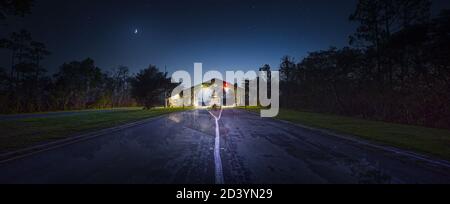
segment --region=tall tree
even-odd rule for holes
[[[377,74],[377,78],[382,88],[386,75],[391,85],[393,80],[393,70],[391,61],[388,50],[383,50],[390,39],[393,33],[397,32],[413,24],[428,22],[429,16],[429,12],[431,4],[429,0],[359,0],[355,12],[350,16],[350,20],[360,23],[354,35],[350,37],[350,43],[353,45],[357,44],[360,46],[367,48],[374,53],[375,65]]]
[[[293,58],[289,56],[283,56],[281,60],[280,69],[279,68],[280,74],[280,80],[281,78],[280,88],[282,89],[282,93],[284,97],[288,98],[292,97],[295,91],[294,89],[292,88],[296,86],[298,81],[295,80],[296,75],[297,71],[297,66]],[[282,101],[283,105],[291,106],[293,101],[294,100],[285,100],[287,101]]]
[[[78,109],[83,108],[88,108],[92,105],[94,105],[96,100],[101,96],[103,90],[105,75],[101,71],[101,69],[96,66],[94,60],[88,58],[82,61],[75,61],[63,64],[60,68],[59,72],[54,75],[56,88],[55,93],[58,103],[59,108],[64,110],[74,108]]]
[[[359,0],[356,9],[353,14],[351,14],[349,19],[359,23],[356,33],[351,38],[351,43],[359,42],[368,47],[373,47],[378,48],[390,38],[391,34],[411,25],[425,23],[429,21],[431,2],[428,0]]]
[[[1,48],[5,48],[10,50],[11,52],[11,68],[10,73],[12,79],[15,72],[15,67],[17,64],[24,63],[24,60],[28,59],[29,55],[30,43],[32,40],[31,34],[27,31],[26,30],[22,30],[19,32],[14,32],[10,35],[9,39],[2,39],[0,40],[0,44]]]
[[[294,78],[296,66],[295,62],[293,58],[289,56],[285,56],[281,58],[280,71],[282,80],[289,82],[294,80]]]
[[[41,67],[41,62],[46,56],[50,55],[50,51],[48,51],[44,43],[33,41],[30,44],[30,56],[32,60],[35,67],[34,72],[35,70],[35,79],[37,82],[39,78],[42,73],[45,73],[46,70]]]
[[[132,89],[132,93],[133,97],[137,99],[138,102],[145,106],[146,110],[157,105],[163,105],[160,100],[162,95],[164,91],[164,87],[171,83],[167,77],[165,73],[160,72],[156,66],[152,65],[145,69],[140,71],[131,81]]]
[[[112,91],[112,105],[115,106],[122,106],[131,105],[130,84],[129,84],[131,77],[130,72],[128,67],[124,66],[120,66],[117,68],[113,69],[110,78],[111,76],[112,82],[111,80],[112,86],[111,85]]]

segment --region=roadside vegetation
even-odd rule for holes
[[[8,120],[0,121],[0,152],[9,151],[26,147],[33,145],[69,137],[75,135],[85,133],[92,131],[111,127],[141,120],[179,111],[189,110],[186,108],[154,108],[149,110],[145,110],[132,108],[108,112],[86,112],[82,114],[63,116],[39,118],[33,118],[13,120]]]
[[[407,125],[368,120],[320,113],[305,112],[285,109],[281,109],[277,119],[283,120],[311,127],[329,130],[333,132],[346,134],[387,145],[434,156],[450,161],[450,130],[423,127],[419,126]],[[241,107],[244,109],[255,112],[260,112],[260,107]]]
[[[30,113],[54,111],[68,111],[90,109],[100,109],[135,106],[143,106],[147,109],[158,106],[165,105],[165,100],[168,92],[173,86],[167,72],[160,72],[156,66],[150,64],[134,75],[127,66],[120,65],[113,67],[98,67],[93,59],[88,57],[83,60],[74,60],[66,62],[59,66],[56,72],[51,75],[47,73],[49,68],[53,70],[58,67],[45,67],[45,60],[52,54],[44,42],[37,41],[30,31],[24,29],[8,34],[4,33],[0,34],[0,49],[11,55],[9,67],[0,67],[0,114]],[[11,19],[28,16],[39,2],[32,0],[1,0],[0,5],[0,27],[9,25]]]
[[[313,112],[325,112],[339,115],[413,125],[450,129],[450,10],[443,10],[437,15],[431,15],[431,0],[358,0],[356,7],[349,20],[357,25],[355,33],[350,37],[349,46],[342,48],[331,47],[331,49],[312,51],[305,57],[295,59],[289,56],[284,57],[280,66],[281,77],[280,90],[282,94],[280,102],[281,106],[285,108],[298,110],[309,110]]]

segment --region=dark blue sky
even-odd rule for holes
[[[37,0],[32,15],[14,21],[1,33],[2,37],[9,32],[24,28],[31,31],[34,39],[45,43],[53,54],[45,60],[44,65],[53,73],[62,63],[92,57],[98,66],[106,70],[121,65],[129,66],[134,73],[150,64],[155,64],[163,69],[166,64],[169,72],[180,69],[193,70],[193,62],[204,62],[204,69],[234,70],[239,69],[255,69],[266,63],[277,68],[282,55],[290,55],[299,58],[304,57],[308,52],[327,48],[331,46],[341,47],[347,44],[348,36],[354,32],[355,25],[348,21],[348,17],[355,8],[356,0],[308,0],[286,1],[246,1],[228,0],[188,1],[102,0]],[[450,1],[435,1],[434,10],[450,7]],[[8,52],[2,51],[2,62],[0,66],[9,67]],[[137,28],[138,34],[133,33]]]

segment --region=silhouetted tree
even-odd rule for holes
[[[362,43],[370,43],[364,45],[378,49],[388,40],[392,33],[396,32],[411,25],[426,23],[429,19],[431,2],[428,0],[359,0],[355,12],[350,16],[350,20],[358,22],[359,24],[357,31],[351,38],[351,42],[358,40]]]
[[[70,109],[79,109],[92,107],[95,103],[95,101],[101,97],[105,76],[98,67],[95,66],[94,60],[89,58],[80,62],[76,61],[63,64],[60,68],[59,72],[54,75],[55,81],[55,89],[54,93],[57,100],[58,107],[63,110]]]
[[[297,81],[295,80],[298,73],[297,72],[297,67],[295,62],[293,58],[289,56],[285,56],[281,58],[280,71],[280,77],[281,79],[280,83],[280,87],[283,93],[283,95],[287,98],[289,98],[293,97],[295,90],[291,87],[296,87],[297,85]],[[281,101],[282,104],[288,106],[292,106],[294,101],[295,100],[284,100],[286,101]]]
[[[15,74],[17,74],[15,69],[18,64],[22,64],[27,62],[25,61],[28,60],[30,56],[29,52],[28,52],[30,48],[30,44],[32,40],[31,35],[28,31],[24,30],[22,30],[18,33],[14,32],[11,34],[9,39],[4,39],[0,40],[0,46],[3,48],[9,49],[11,52],[11,69],[10,73],[11,77],[11,80],[13,80],[19,76],[14,77]]]
[[[148,109],[157,105],[163,105],[160,100],[162,95],[164,91],[164,87],[171,83],[167,77],[165,73],[160,72],[154,65],[150,65],[147,69],[142,70],[131,80],[132,90],[132,95],[140,104],[144,105],[146,109]]]
[[[375,62],[376,78],[382,90],[384,83],[387,80],[391,86],[393,82],[393,69],[389,55],[389,50],[384,49],[391,37],[393,33],[397,32],[411,25],[423,23],[427,22],[429,19],[431,2],[428,0],[359,0],[355,11],[350,17],[350,21],[355,21],[359,23],[357,30],[354,35],[350,37],[350,44],[354,45],[356,44],[369,49],[368,51],[373,53],[374,60]]]
[[[117,68],[112,70],[112,72],[110,76],[111,81],[112,101],[112,105],[113,107],[124,106],[128,106],[132,105],[133,102],[131,98],[131,87],[130,83],[131,77],[129,70],[129,68],[125,66],[120,66]]]
[[[33,63],[35,66],[34,73],[35,71],[35,78],[37,82],[41,74],[46,72],[46,70],[41,67],[41,60],[43,60],[46,56],[50,55],[50,53],[47,49],[44,43],[33,41],[30,44],[30,56],[33,61]]]
[[[280,70],[281,78],[285,81],[290,82],[294,80],[294,76],[296,71],[296,66],[293,58],[289,56],[285,56],[281,59]]]
[[[13,32],[9,38],[0,40],[0,47],[5,48],[11,51],[11,66],[9,76],[7,79],[9,85],[8,92],[3,94],[8,95],[8,100],[4,103],[10,103],[10,105],[12,112],[31,111],[36,111],[37,107],[40,107],[41,102],[40,92],[43,90],[39,83],[41,79],[42,74],[47,71],[41,66],[41,62],[49,53],[46,49],[44,44],[33,40],[30,33],[24,29],[19,32]]]

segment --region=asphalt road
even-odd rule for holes
[[[198,184],[219,182],[237,184],[320,183],[450,183],[450,169],[444,166],[422,161],[411,157],[326,134],[271,119],[263,119],[253,114],[240,110],[226,109],[221,115],[216,112],[213,116],[205,110],[198,110],[171,114],[156,120],[137,126],[92,139],[40,153],[20,159],[0,164],[0,183],[157,183]],[[216,133],[216,117],[218,128]],[[218,161],[221,165],[218,170]],[[218,179],[221,175],[223,180]]]

